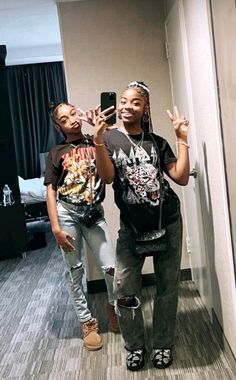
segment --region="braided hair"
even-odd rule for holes
[[[144,98],[146,105],[146,111],[143,115],[141,122],[141,126],[144,131],[148,132],[152,132],[153,130],[151,118],[150,106],[150,102],[149,93],[150,91],[147,85],[143,82],[137,81],[135,81],[128,84],[125,90],[129,89],[130,88],[135,88],[136,91]]]
[[[48,110],[51,118],[55,126],[57,126],[59,130],[60,130],[60,126],[58,122],[57,121],[58,112],[60,107],[64,105],[70,106],[73,107],[73,105],[67,102],[55,102],[51,101],[48,105]],[[59,132],[61,132],[65,139],[67,136],[61,131]]]

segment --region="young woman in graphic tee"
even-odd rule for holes
[[[65,139],[50,151],[47,160],[45,175],[45,184],[47,188],[47,207],[53,233],[63,256],[66,268],[66,276],[68,287],[78,318],[81,323],[84,336],[84,347],[90,350],[99,350],[102,346],[101,337],[98,333],[98,322],[91,314],[83,287],[82,279],[84,271],[82,256],[84,239],[89,247],[104,275],[108,292],[108,323],[110,328],[114,333],[119,331],[117,320],[114,310],[113,278],[114,272],[114,250],[109,231],[104,216],[103,208],[101,203],[104,199],[105,191],[105,184],[98,175],[96,167],[96,154],[92,137],[83,135],[81,128],[82,124],[81,119],[93,124],[96,112],[84,113],[79,111],[71,104],[60,103],[53,108],[52,115],[56,128],[64,135]]]
[[[97,117],[94,139],[96,149],[96,161],[99,174],[105,183],[113,183],[116,204],[120,210],[120,227],[116,252],[116,271],[114,281],[117,300],[116,309],[123,338],[125,342],[125,347],[128,352],[126,361],[127,369],[134,371],[139,369],[144,365],[145,347],[145,338],[143,317],[141,307],[141,273],[145,258],[135,253],[135,234],[153,230],[159,227],[160,204],[162,204],[161,221],[161,227],[166,230],[167,248],[163,254],[153,256],[153,262],[156,281],[156,292],[154,300],[153,317],[153,337],[151,359],[155,368],[165,368],[171,364],[178,296],[178,286],[181,256],[182,238],[182,224],[179,199],[163,175],[164,173],[179,185],[187,185],[189,176],[189,165],[187,135],[188,129],[188,122],[184,117],[180,117],[176,107],[173,115],[168,111],[169,116],[173,124],[177,138],[178,158],[174,155],[167,141],[161,137],[151,132],[152,128],[148,87],[142,82],[131,82],[122,94],[117,112],[121,122],[121,127],[109,131],[105,131],[108,127],[103,118]],[[161,203],[161,188],[163,188],[164,199]]]

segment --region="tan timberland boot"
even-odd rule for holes
[[[111,332],[118,333],[120,332],[120,328],[119,327],[117,315],[115,314],[115,310],[114,306],[108,303],[107,307],[108,323],[108,328]]]
[[[82,329],[84,336],[84,347],[89,350],[97,350],[101,349],[103,345],[101,337],[98,333],[98,321],[94,318],[93,318],[88,321],[83,323],[82,324]]]

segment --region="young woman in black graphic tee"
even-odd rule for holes
[[[178,153],[177,159],[166,140],[151,132],[152,128],[149,95],[149,88],[142,82],[131,82],[122,93],[117,111],[121,122],[121,127],[107,131],[108,126],[102,117],[97,116],[94,138],[96,149],[96,161],[99,174],[105,183],[113,183],[116,204],[120,210],[120,227],[116,252],[116,269],[114,283],[117,298],[116,309],[123,338],[128,352],[126,361],[127,369],[134,371],[140,369],[144,364],[145,346],[143,317],[141,307],[141,273],[145,258],[136,254],[134,240],[137,232],[141,234],[159,228],[160,216],[161,211],[161,227],[165,232],[167,243],[166,251],[160,255],[152,255],[156,281],[156,292],[154,300],[153,317],[153,337],[151,359],[155,368],[167,368],[172,362],[172,352],[174,344],[174,336],[178,297],[178,285],[180,269],[182,242],[182,222],[179,199],[163,175],[164,173],[178,184],[183,186],[187,185],[189,177],[189,162],[187,137],[188,131],[188,122],[185,117],[180,117],[176,106],[173,113],[167,111],[174,128],[177,139]]]

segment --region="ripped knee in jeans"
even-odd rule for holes
[[[114,273],[115,269],[114,267],[108,267],[105,269],[105,273],[111,275],[113,277],[114,277]]]
[[[120,297],[115,301],[115,311],[118,316],[121,316],[121,309],[124,308],[123,310],[125,309],[129,309],[132,313],[132,317],[134,320],[136,313],[136,309],[138,309],[140,307],[141,303],[139,299],[134,295],[130,296],[126,296]],[[120,310],[118,309],[121,308]]]
[[[82,280],[82,279],[84,272],[84,268],[82,263],[77,264],[79,265],[71,266],[68,272],[70,277],[71,281],[74,282]]]
[[[140,304],[138,298],[133,295],[132,296],[128,296],[122,297],[117,299],[117,304],[118,306],[129,307],[137,308]]]
[[[71,272],[75,270],[79,270],[83,269],[83,264],[81,263],[78,264],[74,266],[71,266],[70,269]]]

